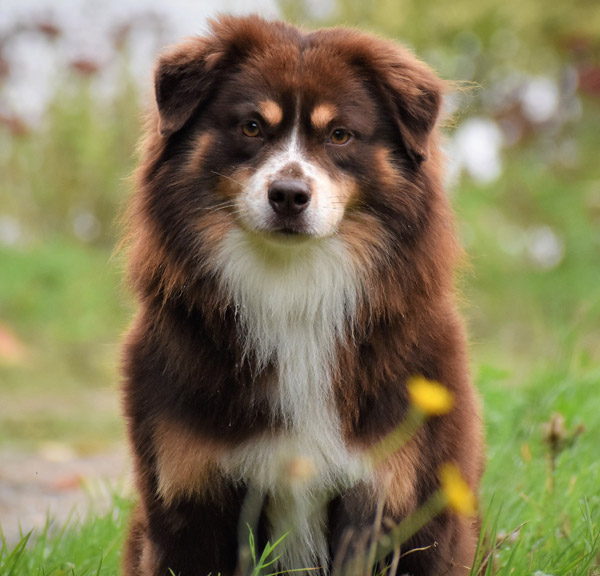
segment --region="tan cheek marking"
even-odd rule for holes
[[[209,132],[201,132],[195,139],[192,146],[186,166],[187,172],[196,172],[202,169],[206,153],[213,141],[213,134]]]
[[[202,438],[189,429],[176,422],[164,420],[159,422],[154,435],[157,459],[158,492],[167,503],[171,503],[182,497],[192,497],[205,498],[211,495],[219,484],[218,479],[220,472],[218,464],[218,459],[224,448],[216,442]]]
[[[375,152],[376,174],[378,179],[384,188],[392,188],[397,185],[399,180],[402,180],[402,176],[392,164],[390,158],[390,153],[387,148],[381,147]]]
[[[353,255],[357,260],[357,265],[362,266],[369,264],[368,256],[371,252],[375,255],[386,248],[385,233],[380,222],[377,217],[371,214],[355,212],[348,212],[347,217],[340,227],[339,235],[348,247]],[[373,266],[367,266],[368,270]]]
[[[221,209],[204,215],[195,222],[195,230],[197,231],[202,252],[206,255],[201,263],[202,270],[207,273],[212,273],[219,268],[218,260],[219,250],[224,238],[235,225],[235,220],[229,210]]]
[[[198,236],[201,240],[201,249],[207,256],[201,264],[206,272],[213,272],[217,267],[217,256],[223,239],[236,224],[235,212],[240,212],[238,199],[247,185],[250,175],[250,169],[241,169],[234,171],[229,177],[221,176],[216,188],[216,206],[205,210],[196,220],[194,226]]]
[[[327,127],[327,126],[336,115],[336,108],[331,104],[318,104],[313,110],[311,114],[311,123],[315,129],[323,129]]]
[[[334,196],[336,201],[342,203],[346,207],[350,205],[358,199],[359,193],[359,186],[355,179],[351,177],[345,176],[340,179],[335,181],[333,186]]]
[[[275,102],[271,100],[267,100],[260,103],[259,108],[261,114],[266,121],[272,126],[278,125],[281,121],[283,116],[283,112],[280,106]]]
[[[220,180],[217,185],[217,195],[229,198],[235,198],[241,194],[246,187],[251,176],[251,170],[248,168],[241,168],[228,175],[221,174]]]
[[[328,175],[320,179],[316,178],[310,183],[313,194],[312,201],[317,205],[321,200],[319,182],[321,180],[329,180],[327,188],[330,199],[336,209],[344,209],[358,197],[358,184],[353,178],[344,176],[332,180]],[[324,197],[322,201],[326,201]],[[325,192],[324,196],[328,195]]]
[[[325,207],[322,212],[322,216],[330,227],[336,227],[343,219],[346,208],[352,198],[357,195],[358,186],[355,179],[343,176],[336,179],[332,179],[327,175],[319,175],[310,182],[310,186],[312,191],[311,204],[314,209],[318,211],[321,205]]]

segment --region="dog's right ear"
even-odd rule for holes
[[[159,130],[162,136],[167,137],[181,129],[191,117],[196,109],[205,101],[209,94],[213,83],[214,71],[223,53],[216,44],[214,37],[191,39],[167,49],[160,57],[155,72],[155,94],[159,115]]]
[[[253,15],[245,17],[221,16],[214,20],[209,20],[210,30],[206,37],[197,37],[178,44],[166,50],[159,59],[155,74],[155,92],[159,115],[159,129],[161,134],[166,137],[180,130],[209,96],[216,79],[220,77],[228,62],[240,62],[253,50],[265,49],[281,34],[289,34],[289,30],[281,23],[268,23],[257,16]]]

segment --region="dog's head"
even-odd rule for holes
[[[153,220],[154,233],[159,232],[161,246],[177,252],[175,260],[187,261],[191,253],[206,255],[206,247],[235,227],[269,244],[299,244],[307,240],[340,236],[352,244],[370,243],[373,250],[389,251],[404,243],[410,244],[429,223],[431,189],[439,186],[432,133],[438,116],[443,84],[435,74],[406,50],[389,41],[348,29],[328,29],[306,34],[281,22],[267,22],[257,17],[238,18],[224,17],[212,23],[211,34],[183,42],[166,51],[159,60],[155,74],[156,108],[144,162],[139,175],[145,195],[142,201],[145,221]]]

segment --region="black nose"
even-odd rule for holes
[[[268,190],[268,200],[274,212],[282,216],[297,216],[307,208],[310,202],[311,196],[310,190],[307,183],[301,180],[293,179],[281,179],[273,181]]]

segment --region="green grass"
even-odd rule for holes
[[[124,528],[130,509],[128,502],[115,495],[113,508],[110,512],[93,516],[82,522],[71,520],[61,527],[54,527],[50,518],[47,522],[46,527],[38,533],[33,532],[24,535],[17,545],[8,546],[3,537],[0,549],[0,575],[5,576],[96,576],[117,574],[120,561],[120,552],[123,544]]]
[[[96,450],[121,438],[121,422],[117,412],[118,354],[119,341],[131,311],[131,304],[125,290],[119,288],[121,283],[119,265],[106,249],[62,239],[20,248],[0,248],[2,279],[0,283],[0,322],[7,326],[25,350],[20,358],[0,358],[0,446],[5,445],[33,448],[39,443],[49,439],[71,443],[83,452]]]
[[[528,574],[538,570],[554,575],[589,574],[592,566],[599,566],[600,506],[600,463],[597,457],[597,439],[600,434],[597,399],[592,401],[600,384],[600,369],[574,354],[569,363],[559,362],[539,369],[524,386],[514,387],[509,373],[486,367],[481,368],[478,381],[484,400],[488,441],[488,462],[482,490],[482,500],[488,517],[496,519],[499,533],[509,534],[525,522],[512,542],[502,547],[498,554],[498,574],[511,574],[504,566],[514,552],[512,565],[516,567],[514,574]],[[557,413],[565,418],[564,438],[561,446],[554,450],[548,438],[547,425]]]

